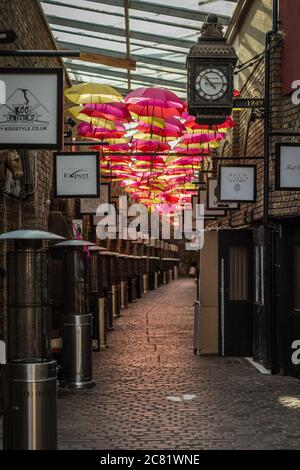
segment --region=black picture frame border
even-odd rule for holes
[[[26,68],[15,67],[11,68],[5,67],[0,67],[0,75],[11,74],[17,74],[21,75],[30,74],[36,75],[41,74],[41,75],[52,74],[57,76],[57,121],[56,144],[34,144],[26,143],[28,144],[13,143],[11,146],[7,143],[0,143],[0,150],[10,149],[39,150],[43,149],[48,150],[54,150],[59,151],[63,149],[64,145],[64,78],[65,70],[63,67],[51,68],[44,67],[40,68],[24,67]]]
[[[218,177],[210,177],[208,178],[207,179],[207,189],[206,187],[207,195],[207,210],[212,211],[216,211],[223,210],[227,213],[233,211],[238,211],[240,208],[240,204],[237,202],[234,203],[238,205],[237,206],[236,208],[211,208],[209,205],[210,200],[209,195],[209,185],[211,180],[219,182],[218,181]],[[224,204],[226,204],[225,202]]]
[[[199,196],[199,202],[201,205],[201,193],[206,194],[206,203],[204,209],[204,217],[214,217],[216,218],[221,217],[225,217],[227,211],[224,209],[217,209],[209,210],[207,207],[207,189],[203,190],[201,190]]]
[[[255,203],[257,200],[257,165],[252,164],[252,165],[248,164],[250,165],[225,164],[221,164],[218,169],[218,194],[219,200],[220,202],[229,203],[236,203],[240,204]],[[222,175],[221,174],[222,168],[253,168],[254,172],[254,190],[253,199],[249,200],[222,200],[221,197],[221,179]]]
[[[116,204],[112,201],[111,200],[111,188],[110,183],[106,182],[103,183],[101,177],[99,193],[102,186],[107,186],[108,188],[108,203],[111,204]],[[81,215],[86,216],[90,216],[97,215],[89,212],[81,212],[81,210],[80,211],[80,213]],[[96,199],[98,198],[88,197],[84,197],[82,198],[79,199]],[[81,201],[80,200],[80,210],[81,209]]]
[[[96,198],[100,198],[100,182],[101,180],[100,175],[100,171],[99,152],[83,152],[85,151],[79,152],[65,152],[62,151],[58,152],[53,152],[53,173],[54,179],[53,177],[54,199],[73,199]],[[97,189],[98,193],[94,195],[57,195],[57,158],[61,156],[65,156],[66,155],[94,155],[97,160],[96,170],[97,178]],[[83,215],[85,214],[80,214]]]
[[[300,185],[299,183],[299,187],[285,187],[287,186],[282,187],[281,184],[281,148],[284,147],[299,147],[300,150],[300,143],[290,142],[276,142],[275,145],[275,190],[278,191],[300,191]],[[299,159],[299,164],[300,162],[300,157]]]

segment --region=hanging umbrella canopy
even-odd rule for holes
[[[69,114],[76,120],[85,122],[92,126],[105,128],[106,129],[116,129],[116,123],[113,121],[106,119],[99,118],[95,117],[95,118],[91,117],[86,114],[82,113],[82,111],[84,108],[80,106],[75,106],[77,107],[69,108],[66,112]]]
[[[88,104],[93,103],[98,104],[114,102],[123,102],[123,98],[121,94],[117,92],[114,88],[110,86],[105,84],[93,83],[81,83],[73,86],[65,90],[65,97],[70,101],[75,104]]]
[[[121,102],[110,102],[112,103],[92,104],[85,104],[83,108],[82,113],[92,117],[98,117],[115,121],[115,120],[122,121],[127,123],[132,121],[131,115],[128,110],[126,104]]]
[[[181,142],[181,143],[185,144],[196,143],[201,143],[199,144],[206,143],[221,140],[225,137],[225,134],[221,133],[217,133],[207,134],[209,133],[203,134],[190,134],[186,133],[183,138]]]
[[[110,138],[118,139],[123,137],[125,133],[125,131],[110,130],[109,128],[91,126],[90,124],[82,122],[78,125],[77,129],[77,133],[78,135],[83,137],[99,139],[99,140],[112,139]]]
[[[133,91],[126,96],[125,101],[130,104],[135,103],[140,103],[148,102],[149,105],[153,104],[152,105],[164,107],[171,107],[182,110],[184,106],[182,100],[174,93],[166,89],[158,87],[142,87]]]
[[[165,119],[169,117],[180,116],[181,114],[179,109],[175,107],[172,108],[168,107],[164,107],[164,102],[160,100],[160,105],[155,104],[155,100],[147,101],[148,100],[136,103],[131,103],[129,102],[128,106],[128,110],[135,116],[152,116],[158,118]]]
[[[169,151],[170,147],[167,143],[155,141],[154,140],[148,141],[137,140],[137,141],[132,144],[132,148],[137,151],[148,152],[160,152]]]

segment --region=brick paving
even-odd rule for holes
[[[192,280],[183,279],[148,294],[136,304],[130,307],[116,322],[116,328],[109,336],[109,349],[94,355],[94,375],[97,385],[94,389],[78,392],[60,391],[58,400],[59,444],[60,449],[187,449],[193,450],[210,449],[300,449],[300,382],[292,378],[262,375],[244,359],[234,358],[198,357],[193,355],[193,301],[195,297],[195,286]]]

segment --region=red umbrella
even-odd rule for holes
[[[133,113],[139,116],[151,116],[163,119],[170,117],[179,116],[181,115],[180,111],[176,108],[167,108],[162,106],[163,102],[162,101],[161,106],[158,106],[146,101],[146,102],[143,101],[144,104],[136,103],[128,103],[128,110]]]
[[[148,152],[159,152],[170,151],[170,147],[167,143],[154,141],[143,141],[137,140],[132,144],[134,149],[134,150]]]

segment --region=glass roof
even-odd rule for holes
[[[130,17],[130,59],[136,63],[136,69],[130,71],[131,90],[142,86],[161,86],[172,90],[185,100],[186,96],[186,72],[185,68],[186,56],[191,45],[197,41],[201,25],[208,13],[216,13],[224,25],[228,25],[238,0],[162,0],[131,0],[129,13]],[[124,0],[40,0],[59,47],[63,49],[79,49],[86,54],[83,60],[69,58],[64,61],[71,78],[74,82],[91,81],[110,84],[126,95],[128,91],[128,71],[124,60],[129,58],[126,43],[126,37]],[[113,59],[109,65],[103,56],[107,59]]]

